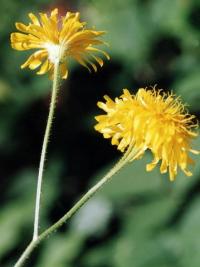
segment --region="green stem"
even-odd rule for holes
[[[136,151],[131,151],[133,147],[129,147],[127,151],[124,155],[112,169],[95,185],[70,209],[65,215],[54,224],[46,230],[41,234],[39,235],[37,239],[32,241],[23,253],[18,261],[15,265],[14,267],[22,267],[25,262],[37,245],[42,241],[48,236],[57,230],[70,218],[95,194],[98,190],[102,188],[102,186],[110,180],[112,176],[116,174],[125,164],[129,162],[129,160],[138,152]]]
[[[44,166],[46,155],[49,138],[53,120],[55,109],[57,96],[59,85],[59,63],[56,63],[54,69],[54,75],[52,93],[50,106],[48,118],[44,137],[41,154],[39,167],[38,178],[37,186],[36,199],[35,209],[34,224],[33,241],[37,240],[38,236],[39,228],[40,208],[41,196],[42,182],[43,178]]]

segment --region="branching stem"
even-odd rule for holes
[[[133,158],[137,153],[137,151],[132,150],[132,147],[129,147],[127,151],[124,155],[112,169],[95,185],[70,209],[65,215],[54,224],[42,233],[39,235],[37,239],[32,241],[23,253],[18,261],[15,265],[14,267],[22,267],[23,265],[36,247],[38,245],[48,236],[57,230],[69,219],[94,195],[97,191],[102,188],[104,184],[108,182],[111,178],[114,175]]]

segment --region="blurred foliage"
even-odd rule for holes
[[[120,155],[112,145],[93,130],[94,121],[93,116],[99,112],[95,104],[105,93],[115,97],[121,93],[122,88],[127,87],[135,91],[138,87],[157,84],[159,88],[172,90],[182,97],[189,105],[189,110],[199,116],[200,86],[200,2],[196,0],[103,0],[53,1],[45,0],[20,2],[16,0],[2,0],[0,14],[1,19],[0,28],[1,37],[0,62],[0,140],[1,178],[0,197],[1,204],[0,217],[0,266],[8,267],[12,266],[32,237],[34,202],[38,161],[47,115],[51,84],[46,76],[36,76],[32,71],[26,70],[21,71],[19,67],[29,53],[13,51],[9,45],[9,34],[14,30],[14,21],[28,21],[27,13],[50,9],[56,6],[63,12],[68,9],[81,11],[81,15],[88,23],[108,32],[105,39],[111,45],[107,50],[111,55],[111,59],[97,74],[88,74],[86,70],[75,64],[71,66],[69,79],[63,84],[58,101],[56,117],[51,138],[43,188],[41,223],[41,230],[45,229],[63,215],[87,189],[97,181],[110,168]],[[151,155],[147,153],[144,158],[127,166],[91,200],[58,232],[49,238],[37,249],[29,260],[26,266],[45,267],[187,267],[199,267],[200,261],[199,249],[200,245],[199,231],[200,223],[200,160],[196,160],[193,178],[187,178],[181,172],[174,183],[169,183],[167,175],[161,175],[157,169],[150,173],[145,172],[145,164],[151,160]],[[193,143],[195,148],[200,149],[200,138]]]

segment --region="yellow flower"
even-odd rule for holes
[[[104,96],[106,103],[98,102],[98,106],[108,114],[95,117],[98,123],[95,127],[96,130],[103,134],[104,138],[111,138],[112,145],[117,145],[118,149],[123,152],[129,148],[129,149],[137,151],[137,154],[129,160],[133,160],[142,156],[147,149],[151,151],[154,157],[153,161],[146,166],[146,170],[151,171],[161,160],[160,173],[165,173],[169,170],[170,180],[174,180],[177,173],[178,166],[188,177],[193,174],[187,169],[187,165],[193,163],[193,160],[188,156],[188,151],[198,155],[198,151],[191,149],[190,142],[198,134],[192,129],[197,127],[197,124],[193,123],[195,116],[189,115],[179,98],[175,98],[173,94],[167,94],[160,90],[156,91],[154,87],[152,90],[140,88],[135,95],[131,95],[127,89],[124,89],[122,95],[114,101],[107,96]]]
[[[106,44],[97,38],[105,33],[104,31],[87,30],[85,28],[86,22],[79,22],[80,13],[75,13],[67,12],[65,16],[60,18],[58,16],[58,9],[54,9],[48,17],[46,13],[40,13],[40,18],[39,19],[33,14],[29,12],[29,17],[31,21],[28,25],[21,23],[16,23],[16,28],[23,33],[16,32],[11,34],[11,44],[13,49],[20,50],[24,50],[37,49],[21,67],[22,69],[26,67],[33,69],[40,68],[37,74],[43,74],[50,71],[50,76],[53,76],[54,65],[59,63],[61,75],[63,79],[66,79],[68,75],[68,69],[67,62],[69,57],[72,57],[82,65],[90,70],[91,68],[97,71],[96,63],[103,67],[103,60],[95,54],[98,53],[104,54],[107,59],[110,59],[107,53],[94,47],[96,45]]]

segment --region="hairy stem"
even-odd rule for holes
[[[95,194],[98,190],[102,188],[104,184],[108,182],[111,178],[114,175],[125,165],[129,162],[130,159],[134,157],[137,153],[136,151],[130,151],[132,150],[131,146],[124,155],[112,169],[95,185],[70,209],[65,215],[54,224],[42,233],[39,235],[37,239],[32,241],[23,253],[18,261],[15,265],[14,267],[22,267],[23,265],[36,247],[42,241],[48,236],[57,230],[70,218]]]
[[[35,211],[34,224],[33,241],[37,240],[38,236],[39,229],[40,209],[41,196],[42,184],[44,168],[44,166],[47,150],[48,143],[51,129],[55,110],[56,102],[57,95],[59,86],[59,63],[55,64],[54,71],[54,75],[52,92],[48,118],[44,137],[41,154],[39,168],[38,176],[37,189],[36,196]]]

